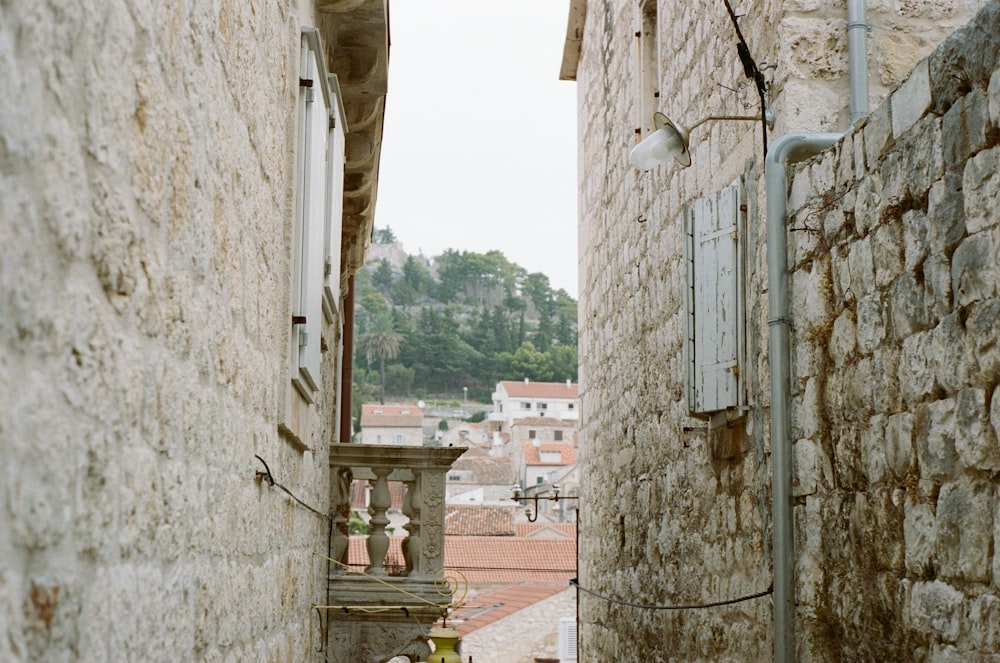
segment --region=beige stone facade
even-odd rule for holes
[[[315,604],[327,604],[327,562],[312,553],[329,551],[330,447],[338,433],[345,299],[371,234],[388,46],[386,2],[364,0],[176,2],[14,2],[0,8],[0,387],[0,661],[314,661],[325,657]],[[332,254],[307,263],[296,251],[320,245],[322,238],[302,239],[303,107],[322,102],[330,114],[315,116],[319,132],[348,129],[330,149],[344,192],[330,193]],[[295,309],[298,269],[324,280],[324,294],[310,290],[308,323]],[[316,348],[308,383],[293,384],[302,374],[294,353]],[[318,66],[305,67],[307,53],[316,53]],[[294,502],[279,485],[316,511]],[[315,322],[317,333],[297,333]]]
[[[654,108],[688,125],[707,115],[759,114],[755,90],[740,91],[744,78],[732,25],[723,3],[573,1],[563,75],[577,80],[580,115],[580,197],[581,585],[609,599],[648,606],[707,604],[765,592],[772,586],[773,533],[770,326],[789,324],[789,436],[794,481],[788,503],[794,516],[792,614],[796,660],[989,660],[1000,648],[1000,595],[997,588],[1000,499],[994,466],[997,461],[998,302],[1000,81],[1000,2],[868,2],[871,113],[819,157],[789,170],[787,216],[789,319],[770,315],[763,144],[760,122],[709,122],[691,132],[691,168],[670,164],[642,173],[629,167],[628,152],[647,132],[643,81],[653,74]],[[764,70],[776,116],[769,143],[790,132],[841,132],[848,128],[848,80],[844,3],[766,2],[740,5],[740,26],[758,63],[778,64]],[[698,204],[736,181],[741,182],[739,296],[744,321],[737,403],[720,417],[690,416],[689,311],[686,219]],[[581,595],[581,660],[771,661],[776,639],[772,595],[710,608],[654,610]],[[649,66],[638,38],[652,22],[655,47]]]

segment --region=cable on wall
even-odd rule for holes
[[[323,513],[305,502],[299,498],[286,487],[275,480],[267,463],[261,456],[255,454],[255,458],[263,464],[265,471],[257,471],[256,476],[257,480],[265,480],[269,486],[276,487],[283,491],[296,502],[300,506],[323,518],[328,521],[332,521],[332,517]]]
[[[642,609],[655,610],[674,610],[701,609],[734,604],[751,600],[773,594],[773,585],[764,591],[733,599],[700,604],[655,605],[643,604],[612,598],[581,586],[576,578],[570,580],[570,584],[576,587],[581,591],[608,602]]]
[[[760,99],[763,136],[763,151],[766,158],[768,148],[767,133],[767,85],[763,74],[751,55],[750,50],[739,26],[737,16],[728,0],[724,0],[728,12],[739,41],[737,45],[738,54],[743,67],[746,78],[753,80],[758,91]]]

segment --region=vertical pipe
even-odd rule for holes
[[[794,615],[795,611],[795,575],[793,514],[791,503],[792,470],[791,465],[792,447],[790,439],[790,330],[786,216],[786,162],[802,160],[826,150],[843,137],[841,133],[802,133],[783,134],[772,146],[765,159],[767,261],[768,265],[769,354],[771,395],[770,428],[772,491],[774,642],[774,663],[795,663]]]
[[[850,120],[851,126],[869,114],[868,85],[867,36],[869,28],[866,18],[866,0],[848,0],[847,7],[848,55],[849,63],[850,85]]]
[[[339,443],[350,443],[353,435],[352,418],[352,398],[354,342],[355,304],[355,275],[349,277],[347,292],[344,302],[343,337],[343,353],[341,365],[341,387],[339,429]]]

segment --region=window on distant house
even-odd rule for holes
[[[521,405],[521,409],[524,410],[531,410],[531,403],[529,402],[522,402]]]
[[[405,436],[406,435],[397,433],[394,438],[395,442],[395,444],[399,445],[403,445],[405,442]]]
[[[298,126],[296,211],[293,243],[292,316],[293,336],[291,346],[293,384],[308,401],[313,402],[320,384],[321,338],[324,308],[331,317],[339,303],[341,208],[344,159],[343,119],[338,98],[327,73],[317,30],[306,30],[302,36],[299,69],[299,121]]]
[[[567,409],[572,411],[573,410],[575,409],[575,405],[576,404],[570,403],[567,405]]]
[[[537,408],[538,410],[542,410],[543,411],[547,410],[547,403],[538,403]]]
[[[534,430],[529,430],[528,433],[529,439],[535,439],[536,437],[536,431]]]
[[[557,441],[562,441],[563,439],[563,431],[559,430],[555,430],[557,431],[554,431],[554,440]]]

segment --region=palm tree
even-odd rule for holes
[[[381,313],[373,318],[371,325],[367,331],[360,337],[359,342],[360,347],[365,353],[367,361],[371,364],[373,358],[379,358],[380,378],[380,403],[384,404],[385,388],[385,360],[395,358],[398,354],[404,336],[395,330],[391,316],[386,313]]]

